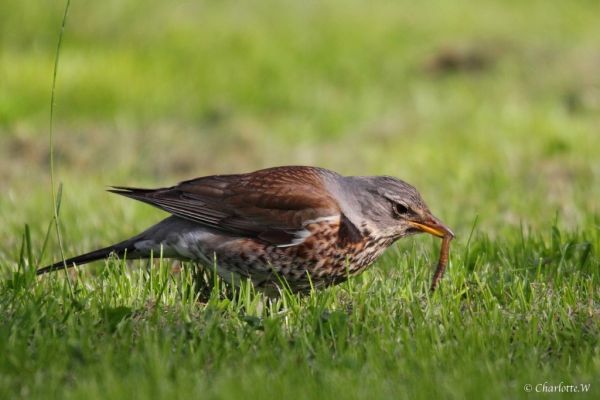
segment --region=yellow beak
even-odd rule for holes
[[[416,228],[422,231],[433,235],[439,237],[444,238],[442,237],[449,236],[454,237],[454,233],[446,226],[434,217],[433,217],[425,223],[413,221],[409,221],[410,224]]]

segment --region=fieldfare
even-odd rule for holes
[[[41,268],[36,273],[41,274],[105,258],[112,253],[129,258],[147,258],[161,254],[165,257],[198,262],[209,268],[214,268],[225,281],[234,284],[249,278],[255,287],[267,291],[277,290],[284,281],[292,291],[302,292],[339,283],[367,268],[396,240],[415,233],[426,232],[445,239],[439,269],[445,268],[449,241],[453,236],[453,232],[432,214],[416,189],[404,181],[389,176],[343,176],[327,169],[303,166],[283,166],[242,174],[208,176],[185,181],[169,188],[149,189],[114,187],[108,191],[154,205],[172,215],[141,233],[125,241]]]

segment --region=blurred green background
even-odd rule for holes
[[[64,182],[64,212],[68,247],[102,243],[146,226],[154,217],[154,211],[102,192],[107,184],[166,186],[178,180],[206,174],[246,171],[281,164],[311,164],[331,168],[345,174],[386,174],[401,177],[419,188],[432,209],[460,233],[467,234],[477,216],[479,230],[493,236],[521,224],[534,229],[550,227],[557,214],[565,227],[575,227],[597,216],[600,139],[600,3],[593,1],[394,2],[390,1],[153,1],[73,1],[61,50],[56,93],[55,142],[58,180]],[[53,63],[64,3],[8,0],[0,3],[0,188],[5,195],[0,201],[2,257],[11,260],[19,238],[12,234],[27,222],[40,235],[50,216],[48,158],[49,102]],[[93,230],[113,223],[112,227],[90,235]],[[68,237],[84,237],[72,244]]]

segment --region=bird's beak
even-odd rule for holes
[[[429,216],[423,221],[408,221],[413,227],[422,231],[433,235],[442,238],[446,236],[454,237],[454,234],[450,228],[443,224],[440,220],[433,216]]]

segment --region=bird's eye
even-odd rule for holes
[[[394,213],[400,216],[407,214],[409,212],[409,208],[405,205],[401,203],[394,203]]]

